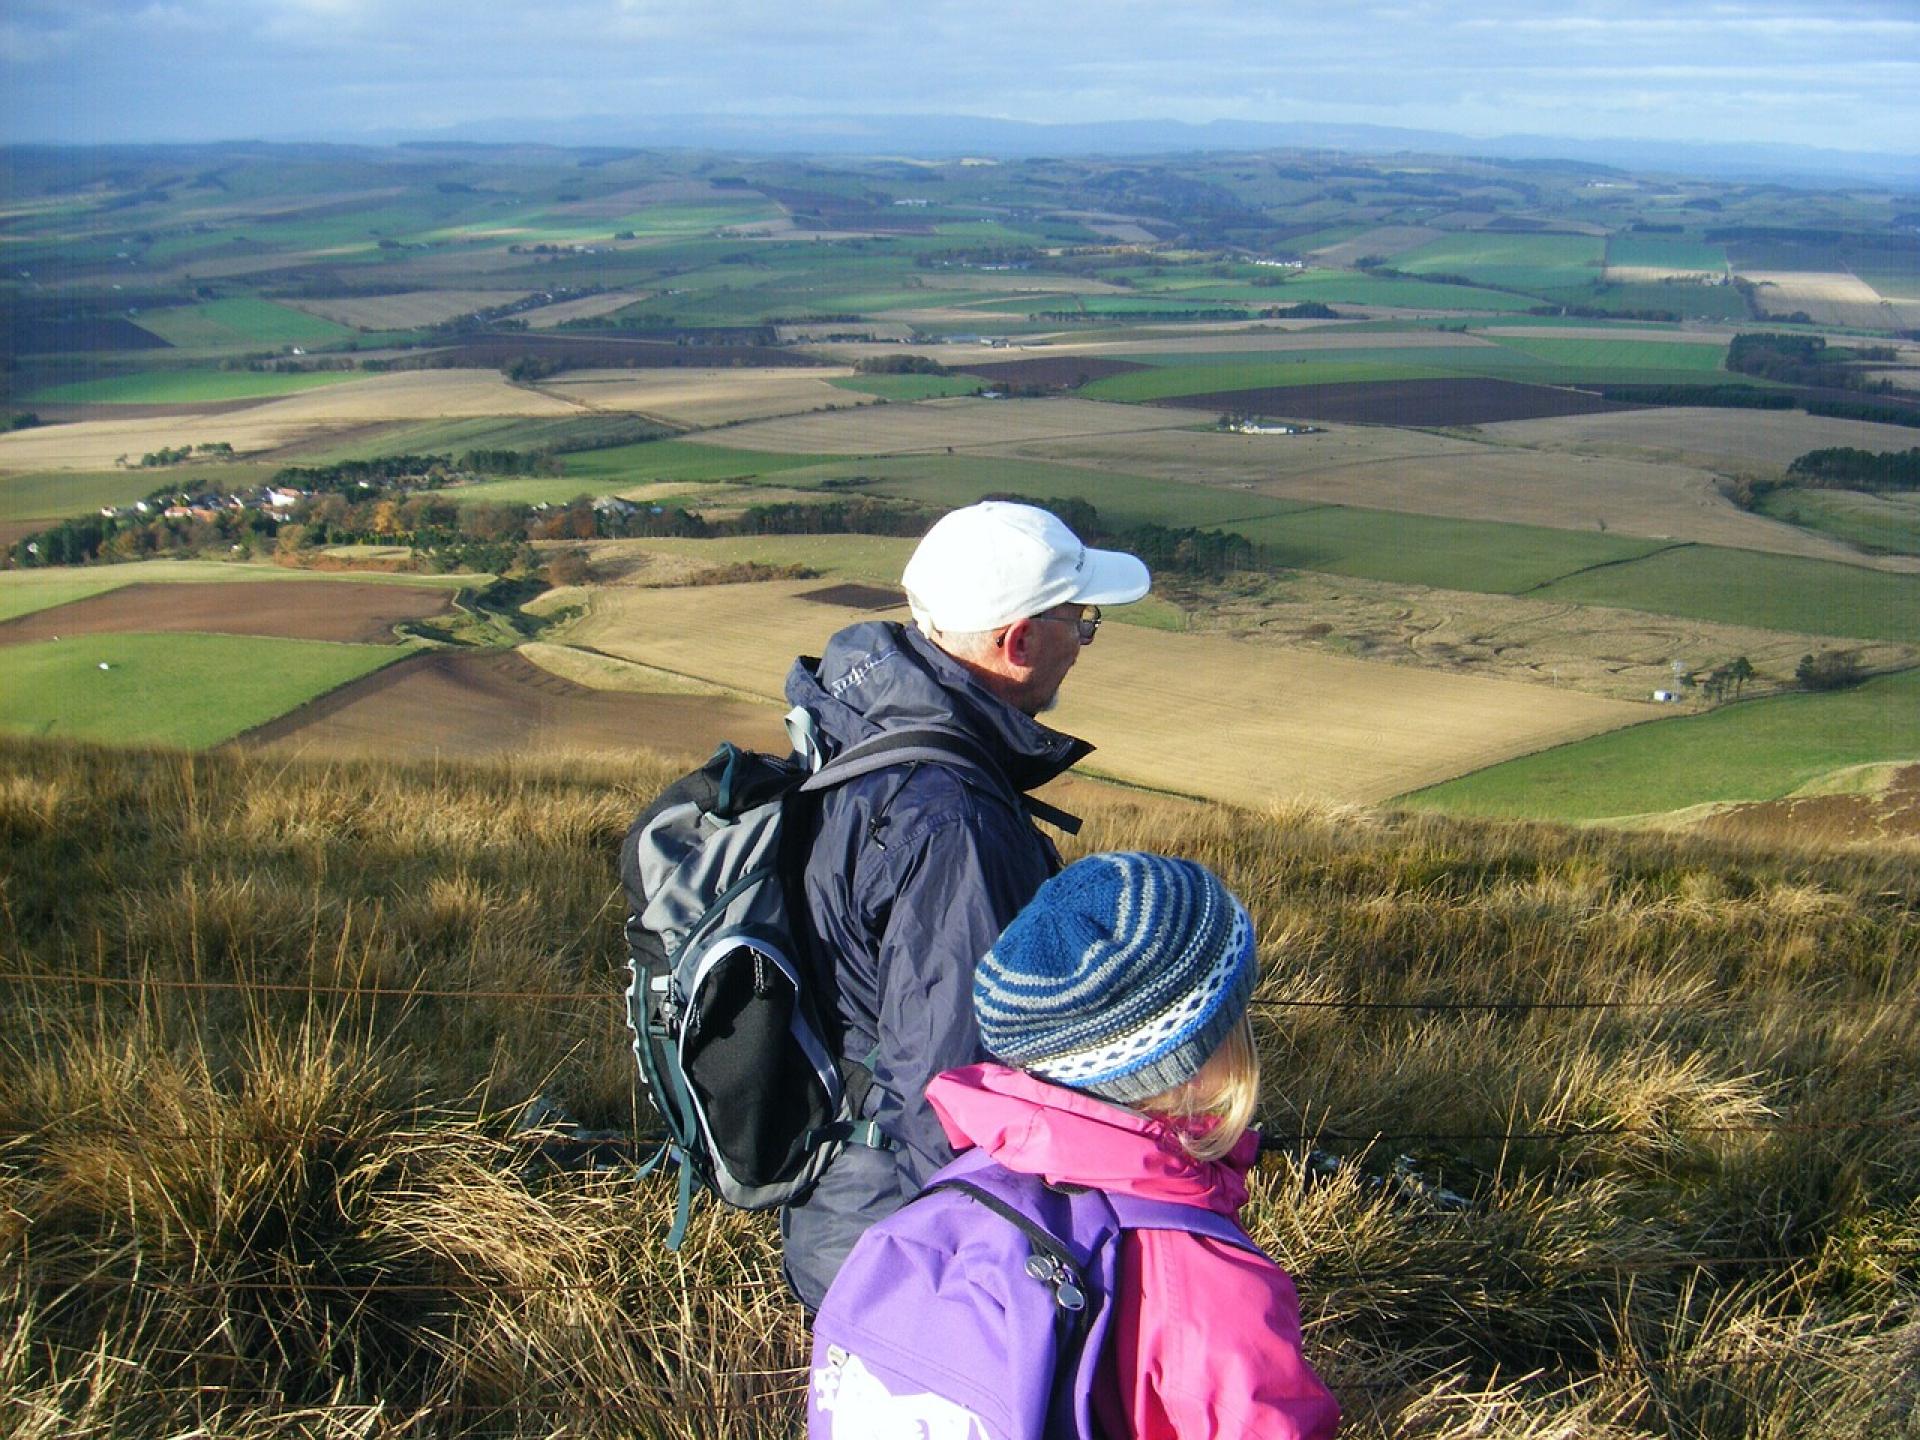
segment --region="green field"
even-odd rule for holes
[[[197,748],[217,744],[409,653],[399,647],[213,635],[116,633],[0,648],[0,731],[125,744],[152,744]]]
[[[1920,671],[1877,678],[1852,690],[1823,694],[1790,694],[1729,705],[1705,714],[1657,720],[1528,756],[1401,797],[1399,802],[1412,808],[1478,816],[1589,820],[1665,811],[1711,801],[1774,799],[1828,772],[1849,765],[1920,758]]]
[[[0,521],[48,520],[89,514],[105,506],[124,506],[183,476],[180,471],[151,469],[96,472],[40,472],[0,475]]]
[[[984,382],[977,377],[910,374],[896,375],[863,375],[835,378],[829,382],[832,386],[854,392],[880,396],[894,401],[910,401],[959,395],[969,395],[980,389]]]
[[[1581,303],[1625,314],[1636,311],[1666,311],[1687,319],[1745,321],[1751,317],[1745,296],[1733,285],[1709,285],[1677,281],[1670,283],[1655,282],[1607,283],[1596,290]]]
[[[1579,235],[1499,234],[1482,232],[1447,236],[1395,257],[1394,268],[1413,274],[1440,273],[1463,275],[1477,284],[1540,294],[1589,287],[1600,278],[1606,243],[1604,237]]]
[[[1228,527],[1269,548],[1274,562],[1283,566],[1448,589],[1497,594],[1525,592],[1588,566],[1612,564],[1656,551],[1666,542],[1625,536],[1455,519],[1381,510],[1329,505]]]
[[[1570,380],[1594,380],[1657,374],[1683,374],[1695,379],[1724,370],[1725,345],[1620,339],[1563,339],[1542,335],[1523,337],[1497,337],[1500,345],[1523,353],[1553,368],[1557,376]]]
[[[545,418],[501,417],[399,423],[374,433],[316,447],[302,456],[302,463],[321,464],[370,459],[385,455],[443,453],[457,456],[475,448],[532,451],[552,449],[571,451],[635,444],[665,430],[633,415],[602,414],[585,416]]]
[[[151,370],[135,374],[50,386],[26,398],[39,403],[90,404],[159,404],[194,403],[272,397],[367,378],[354,370],[293,373],[193,369],[189,370]]]
[[[1076,466],[1013,459],[934,456],[902,456],[841,463],[824,470],[821,475],[861,475],[871,479],[870,493],[906,499],[940,510],[971,504],[989,494],[1018,494],[1040,502],[1056,498],[1082,499],[1094,506],[1103,522],[1133,525],[1152,523],[1172,527],[1239,528],[1240,523],[1313,509],[1312,504],[1260,496],[1213,486],[1197,485]]]
[[[1899,299],[1920,300],[1920,269],[1900,271],[1889,268],[1873,268],[1863,265],[1854,272],[1884,299]]]
[[[136,324],[181,349],[276,348],[293,345],[321,345],[353,338],[355,330],[265,299],[238,296],[186,307],[146,311],[137,317]]]
[[[1154,358],[1152,368],[1109,376],[1081,388],[1080,395],[1105,400],[1138,403],[1221,390],[1470,377],[1545,384],[1597,383],[1616,380],[1694,382],[1719,372],[1724,358],[1723,346],[1620,339],[1556,339],[1550,335],[1498,338],[1496,343],[1454,347],[1394,346],[1383,332],[1381,345],[1350,349],[1276,353],[1228,351]]]
[[[1676,237],[1622,232],[1609,237],[1604,251],[1608,265],[1649,267],[1708,272],[1724,272],[1727,262],[1725,250],[1721,245]]]
[[[562,458],[568,480],[589,480],[600,486],[629,485],[659,481],[690,480],[707,481],[767,475],[831,463],[838,457],[751,451],[668,440],[660,440],[568,455]]]
[[[1682,545],[1636,561],[1568,576],[1530,592],[1537,598],[1563,600],[1818,635],[1904,642],[1920,641],[1920,575],[1894,574],[1841,563],[1699,545]]]
[[[1760,513],[1809,529],[1820,531],[1871,553],[1920,555],[1920,496],[1913,493],[1875,494],[1856,491],[1790,488],[1767,493],[1757,506]]]

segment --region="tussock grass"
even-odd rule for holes
[[[391,766],[0,743],[0,1372],[6,1433],[21,1436],[788,1436],[798,1433],[806,1351],[804,1317],[782,1290],[772,1221],[701,1206],[684,1250],[665,1252],[672,1181],[541,1164],[526,1124],[543,1096],[591,1127],[639,1131],[624,1027],[615,847],[633,813],[673,772],[662,760]],[[1349,809],[1176,810],[1119,792],[1093,805],[1082,848],[1150,846],[1202,859],[1248,900],[1261,928],[1257,1031],[1267,1062],[1264,1125],[1281,1144],[1256,1177],[1250,1227],[1299,1281],[1311,1356],[1344,1398],[1351,1435],[1454,1437],[1882,1437],[1920,1432],[1920,1056],[1912,1042],[1920,992],[1920,878],[1901,852],[1770,851],[1692,838],[1477,823]]]

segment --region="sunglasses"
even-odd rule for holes
[[[1078,617],[1039,615],[1028,617],[1033,620],[1072,624],[1077,627],[1079,640],[1082,645],[1092,644],[1102,620],[1100,606],[1086,606]]]

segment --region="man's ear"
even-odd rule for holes
[[[1034,662],[1034,641],[1035,627],[1030,618],[1021,618],[1008,627],[1004,633],[1001,649],[1010,663],[1021,668],[1030,668]]]

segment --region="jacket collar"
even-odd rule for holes
[[[1235,1216],[1247,1198],[1246,1175],[1258,1153],[1258,1138],[1249,1130],[1224,1160],[1199,1162],[1189,1155],[1168,1123],[992,1062],[948,1071],[932,1080],[926,1096],[955,1149],[982,1148],[1008,1170],[1041,1175],[1050,1182],[1076,1184],[1200,1206],[1226,1216]]]
[[[1037,788],[1069,768],[1094,749],[1089,743],[1053,729],[1007,704],[982,686],[966,668],[910,626],[878,621],[857,623],[832,636],[821,657],[797,658],[786,682],[786,699],[809,710],[835,750],[890,730],[930,726],[957,729],[985,747],[1020,792]]]

